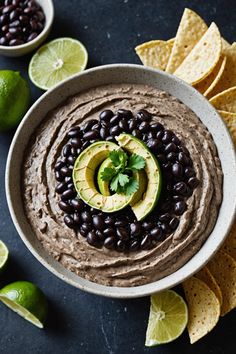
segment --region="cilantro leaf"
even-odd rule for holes
[[[116,170],[113,168],[109,167],[105,167],[101,174],[101,179],[104,181],[110,181],[116,174]]]
[[[119,183],[121,187],[124,187],[128,182],[129,184],[129,176],[125,174],[121,173],[119,173],[118,176]]]
[[[119,174],[118,174],[114,176],[111,181],[110,185],[110,189],[114,192],[116,192],[118,190],[119,178]]]
[[[124,189],[125,187],[125,193],[126,195],[130,195],[134,193],[138,190],[139,186],[139,182],[133,177],[131,177],[129,181],[125,186]]]
[[[115,167],[120,167],[118,168],[124,169],[127,163],[128,157],[128,156],[124,151],[120,149],[121,150],[114,150],[109,153],[109,158],[111,159],[112,163]]]
[[[140,170],[144,168],[146,163],[144,158],[143,157],[136,154],[132,154],[129,158],[128,166],[127,167],[132,170]]]

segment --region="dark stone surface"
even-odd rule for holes
[[[37,284],[45,291],[50,303],[50,308],[47,329],[41,331],[28,323],[0,304],[0,353],[9,354],[23,352],[27,354],[68,353],[110,354],[153,353],[167,354],[182,353],[226,354],[235,353],[235,332],[236,324],[235,311],[224,317],[213,331],[198,343],[190,346],[186,331],[177,341],[170,344],[153,348],[144,348],[145,334],[149,310],[149,298],[130,300],[112,300],[88,294],[65,284],[50,273],[33,257],[23,244],[18,235],[10,218],[5,198],[4,182],[5,164],[7,155],[13,132],[0,135],[0,239],[4,240],[9,248],[11,256],[8,270],[0,280],[0,285],[16,280],[30,280]],[[235,26],[236,20],[236,7],[235,0],[178,1],[172,0],[141,1],[133,0],[124,0],[108,1],[96,0],[90,1],[63,0],[55,2],[56,17],[50,38],[68,36],[80,39],[87,47],[89,54],[89,67],[105,64],[123,62],[140,63],[134,52],[135,45],[151,39],[167,39],[174,36],[184,7],[188,7],[197,11],[207,22],[214,21],[218,24],[222,34],[228,41],[233,42],[236,38]],[[27,79],[27,68],[31,55],[16,59],[0,57],[0,69],[20,70]],[[32,85],[32,103],[43,93]]]

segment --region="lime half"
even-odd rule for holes
[[[153,346],[170,342],[174,340],[181,335],[185,328],[187,324],[188,318],[188,313],[187,306],[185,302],[182,297],[175,292],[171,290],[167,290],[153,295],[151,297],[151,303],[148,326],[146,334],[146,339],[145,346]]]
[[[46,318],[48,305],[45,296],[41,290],[35,285],[30,282],[24,281],[20,281],[12,283],[6,286],[0,290],[0,300],[7,306],[25,319],[32,323],[39,328],[43,328]]]
[[[7,248],[5,244],[0,240],[0,272],[3,269],[7,262],[9,253]]]
[[[87,50],[80,41],[70,38],[59,38],[44,45],[35,53],[30,62],[29,67],[29,76],[31,80],[35,85],[44,90],[47,90],[55,85],[71,76],[84,70],[87,64],[88,56]]]

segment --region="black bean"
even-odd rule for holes
[[[156,137],[156,136],[155,132],[151,131],[150,130],[147,134],[148,139],[152,139]]]
[[[142,250],[145,250],[150,248],[152,244],[152,240],[150,235],[147,235],[142,239],[141,244],[140,246]]]
[[[172,139],[172,141],[175,145],[179,146],[181,142],[179,138],[175,135],[174,135]]]
[[[62,182],[64,179],[64,178],[60,172],[61,171],[56,171],[55,173],[55,177],[58,182]]]
[[[82,142],[80,138],[76,137],[75,137],[71,139],[70,142],[72,147],[79,148],[82,146]]]
[[[167,154],[166,159],[169,161],[174,161],[175,160],[177,156],[175,152],[169,152],[171,153]]]
[[[27,39],[27,42],[29,42],[36,38],[38,35],[36,32],[34,32],[30,34]]]
[[[67,183],[67,188],[72,190],[75,191],[74,184],[72,183]]]
[[[88,232],[84,230],[82,226],[79,228],[79,233],[84,237],[86,237]]]
[[[81,228],[83,231],[87,233],[91,231],[92,229],[92,228],[91,224],[87,223],[82,223]]]
[[[100,137],[105,140],[108,134],[108,129],[104,127],[103,126],[100,130]]]
[[[2,26],[8,23],[9,19],[8,15],[6,13],[5,15],[1,15],[0,18],[0,23]]]
[[[114,125],[114,126],[110,128],[109,134],[112,136],[116,136],[120,134],[121,131],[119,125]]]
[[[136,118],[142,121],[150,121],[152,117],[152,116],[149,112],[144,109],[140,110],[136,113]]]
[[[3,26],[2,27],[2,31],[3,33],[7,33],[9,28],[9,26],[7,25]]]
[[[184,171],[184,175],[187,177],[192,177],[196,175],[196,174],[193,168],[191,167],[186,167]]]
[[[129,129],[130,131],[134,130],[137,126],[138,125],[138,121],[135,119],[131,119],[129,122]]]
[[[71,202],[71,204],[74,208],[75,209],[78,211],[82,211],[84,207],[84,204],[82,200],[80,199],[72,199]]]
[[[103,230],[105,226],[104,220],[102,216],[100,215],[95,215],[92,220],[94,227],[98,230]]]
[[[179,195],[173,195],[172,198],[174,201],[183,201],[184,199],[184,197]]]
[[[176,183],[173,187],[173,190],[178,194],[184,194],[186,192],[187,186],[184,182],[180,182]]]
[[[161,206],[161,210],[164,212],[166,212],[170,211],[172,206],[170,201],[165,201]]]
[[[139,130],[143,133],[147,132],[149,129],[149,123],[147,121],[143,121],[139,126]]]
[[[169,225],[172,230],[174,230],[178,227],[179,223],[179,219],[178,219],[174,217],[175,218],[173,218],[170,220]]]
[[[110,125],[113,126],[118,124],[120,120],[120,116],[118,115],[113,116],[110,120]]]
[[[75,223],[73,219],[70,215],[65,215],[64,217],[64,221],[66,225],[70,228],[74,228],[75,227]]]
[[[18,27],[20,26],[20,21],[18,20],[16,20],[14,21],[9,24],[9,28]]]
[[[112,136],[108,136],[107,138],[106,136],[106,141],[115,142],[116,142],[115,138]]]
[[[121,119],[119,123],[119,128],[120,126],[121,131],[128,131],[129,127],[128,122],[126,119]]]
[[[107,216],[105,219],[105,224],[108,226],[113,226],[114,224],[114,220],[111,216]]]
[[[142,227],[145,228],[143,229],[147,231],[152,229],[153,228],[153,224],[154,223],[145,221],[142,223]]]
[[[55,189],[56,193],[60,194],[64,192],[67,188],[67,184],[64,182],[62,182],[58,184],[57,185]]]
[[[158,132],[158,133],[162,131],[164,128],[162,124],[158,122],[153,122],[155,123],[151,123],[150,128]],[[160,134],[163,135],[163,133]]]
[[[79,136],[80,130],[80,128],[79,127],[75,127],[75,128],[70,129],[68,133],[67,132],[67,136],[71,138],[75,138]]]
[[[7,45],[8,44],[8,40],[4,37],[1,37],[0,40],[0,45]]]
[[[90,147],[90,141],[85,141],[83,144],[81,149],[83,149],[83,150],[87,148],[89,145]],[[77,155],[77,150],[76,153]],[[72,149],[73,149],[73,148],[72,147]]]
[[[127,225],[127,221],[125,220],[118,220],[116,221],[115,222],[115,227],[122,227]]]
[[[2,10],[2,14],[6,14],[9,13],[15,9],[15,6],[13,5],[8,5],[10,6],[5,6]]]
[[[156,227],[150,231],[150,234],[152,238],[156,240],[160,240],[162,236],[162,229],[160,227]]]
[[[71,176],[67,176],[66,178],[65,176],[65,182],[68,184],[73,183],[73,180]]]
[[[67,203],[63,201],[60,201],[59,204],[60,209],[69,214],[73,213],[73,211],[74,211],[72,206]]]
[[[149,139],[146,144],[148,148],[152,150],[153,152],[157,152],[158,148],[160,144],[160,142],[156,139]]]
[[[132,112],[130,110],[122,109],[118,109],[117,113],[118,115],[127,119],[131,119],[133,116]]]
[[[27,7],[22,11],[26,14],[29,15],[33,13],[33,8],[31,7]]]
[[[104,233],[99,230],[96,230],[96,234],[99,239],[99,240],[103,241],[105,238],[104,234],[102,234]]]
[[[179,152],[178,157],[179,162],[186,166],[187,165],[189,164],[189,159],[185,153],[183,152]]]
[[[137,251],[139,249],[140,245],[139,241],[137,240],[133,240],[130,245],[130,250],[133,251]]]
[[[190,154],[188,150],[185,146],[181,146],[180,149],[183,153],[189,157],[190,157]]]
[[[55,165],[55,167],[54,167],[56,171],[58,171],[63,167],[65,166],[65,162],[64,162],[60,160],[58,160]]]
[[[142,230],[141,224],[138,222],[134,222],[130,224],[130,231],[131,235],[135,236],[139,236]]]
[[[166,214],[163,214],[159,216],[159,220],[162,222],[169,222],[171,218],[171,217],[169,213],[164,213]]]
[[[94,231],[90,231],[87,235],[87,242],[92,246],[96,246],[96,247],[100,245],[100,241],[95,232]]]
[[[116,246],[117,251],[124,251],[126,249],[126,245],[124,241],[120,240],[118,240]]]
[[[78,225],[80,225],[80,214],[76,213],[74,213],[73,216],[74,222]]]
[[[172,173],[174,176],[179,178],[180,177],[183,175],[183,168],[181,164],[179,163],[174,163],[172,166]]]
[[[62,193],[61,198],[64,202],[65,201],[72,199],[76,196],[76,194],[73,190],[69,189],[67,190],[66,190]]]
[[[99,130],[100,126],[100,124],[98,123],[94,125],[91,127],[91,130]]]
[[[89,223],[92,222],[92,218],[89,212],[87,211],[83,211],[81,214],[81,218],[83,222]]]
[[[164,134],[162,138],[162,142],[166,144],[170,143],[172,138],[172,132],[168,130],[166,130],[165,129]]]
[[[28,16],[24,15],[20,15],[19,18],[19,20],[22,21],[20,22],[24,24],[28,23],[29,19]]]
[[[99,114],[99,116],[100,120],[104,121],[109,122],[109,121],[113,116],[114,115],[112,111],[110,110],[105,110],[103,111]]]
[[[63,156],[68,157],[71,153],[71,145],[70,144],[66,144],[63,149],[62,151],[63,155]]]
[[[140,139],[142,137],[142,133],[137,129],[134,129],[133,131],[132,129],[132,134],[135,138],[136,137]]]
[[[189,186],[191,189],[195,189],[198,185],[199,184],[199,180],[195,177],[190,177],[187,182]]]
[[[172,167],[172,165],[170,161],[166,162],[168,163],[163,164],[162,168],[166,171],[170,170]]]
[[[38,19],[42,22],[43,20],[44,22],[45,17],[44,13],[42,11],[38,11],[37,14]]]
[[[171,152],[175,152],[177,149],[177,147],[174,143],[170,142],[172,143],[168,143],[165,148],[164,150],[166,154],[170,153]]]
[[[166,162],[166,156],[163,154],[158,154],[157,156],[157,160],[162,164]]]
[[[72,156],[70,156],[67,158],[67,162],[72,165],[74,165],[75,161],[76,161],[76,157]]]
[[[61,168],[60,172],[62,176],[71,176],[71,170],[67,167],[65,166]]]
[[[104,242],[104,247],[106,247],[108,249],[113,249],[115,248],[115,244],[116,240],[114,236],[109,236],[111,237],[107,237]]]
[[[99,137],[99,133],[98,130],[89,130],[91,131],[87,131],[83,136],[83,139],[86,140],[93,140],[98,138]]]
[[[162,223],[160,226],[164,234],[168,234],[172,231],[168,223]]]
[[[109,227],[107,228],[103,231],[105,237],[109,237],[114,235],[114,231],[113,228]]]
[[[176,202],[174,206],[174,211],[176,215],[181,215],[186,211],[187,207],[186,203],[183,201],[178,201],[180,202]]]
[[[159,131],[156,133],[156,137],[158,140],[162,140],[163,135],[163,131],[161,131],[163,130]]]
[[[84,132],[86,132],[90,131],[90,130],[94,124],[96,124],[98,121],[96,119],[93,119],[86,121],[83,126],[82,128]]]
[[[127,229],[123,227],[120,227],[116,229],[117,236],[122,240],[125,241],[129,239],[129,234]]]

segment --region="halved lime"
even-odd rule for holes
[[[13,283],[6,286],[0,290],[0,300],[7,306],[25,319],[32,323],[39,328],[43,328],[46,319],[47,311],[48,307],[46,298],[42,291],[35,285],[33,283],[25,281],[19,281]]]
[[[80,41],[70,38],[59,38],[50,42],[39,48],[32,58],[29,65],[29,76],[32,82],[41,89],[47,90],[55,85],[71,76],[84,70],[87,64],[88,56],[87,50]]]
[[[5,244],[0,240],[0,272],[3,269],[7,262],[9,253],[7,248]]]
[[[182,297],[175,292],[171,290],[167,290],[153,295],[151,297],[151,303],[148,326],[146,334],[146,339],[145,346],[153,346],[170,342],[174,340],[180,336],[184,330],[187,324],[188,318],[188,311],[187,306],[185,302]]]

